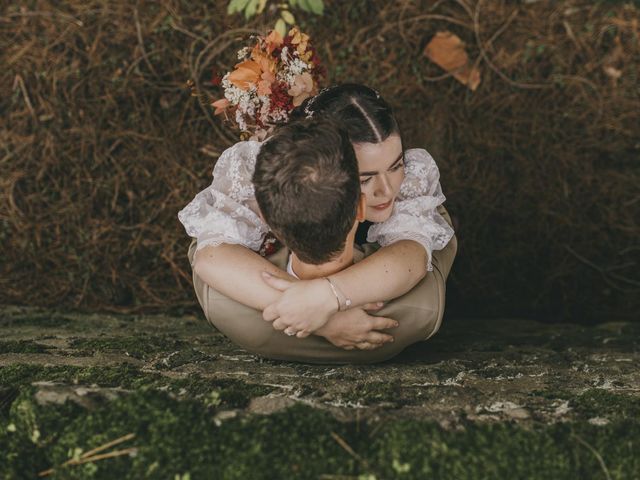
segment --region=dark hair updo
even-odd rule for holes
[[[381,143],[393,134],[399,134],[399,128],[390,106],[375,90],[360,84],[343,84],[324,89],[315,96],[308,99],[291,112],[291,120],[320,116],[331,118],[345,130],[353,144],[366,143]]]

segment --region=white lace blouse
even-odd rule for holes
[[[254,251],[259,250],[269,229],[265,222],[260,218],[251,180],[261,143],[256,141],[245,141],[236,144],[223,152],[214,167],[212,184],[198,194],[177,216],[189,236],[197,239],[197,250],[210,246],[216,246],[224,243],[242,245]],[[439,169],[430,154],[425,149],[410,149],[405,152],[405,177],[391,215],[385,222],[375,223],[369,228],[367,242],[377,242],[383,247],[404,239],[413,240],[423,245],[428,255],[427,270],[432,270],[431,259],[432,251],[444,248],[455,233],[436,208],[445,201],[439,181]]]

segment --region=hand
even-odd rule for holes
[[[362,307],[354,308],[334,314],[328,322],[321,328],[316,330],[315,334],[322,336],[336,346],[348,350],[358,349],[363,350],[371,350],[376,349],[394,340],[393,336],[380,331],[396,327],[398,323],[393,319],[369,315],[365,310],[376,310],[381,308],[381,304],[369,304]]]
[[[263,271],[263,280],[270,286],[282,292],[280,299],[275,303],[267,306],[263,312],[263,319],[273,322],[274,329],[289,332],[295,332],[298,338],[304,338],[317,330],[327,323],[332,315],[338,310],[337,302],[329,284],[325,279],[304,280],[293,282],[279,278]]]

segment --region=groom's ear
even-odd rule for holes
[[[360,195],[358,203],[356,220],[361,223],[365,221],[366,213],[366,198],[364,194],[360,192]]]

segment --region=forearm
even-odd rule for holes
[[[269,305],[279,300],[281,292],[271,287],[264,282],[261,276],[261,272],[266,271],[281,278],[296,280],[256,253],[240,245],[230,244],[223,244],[215,247],[205,247],[196,253],[193,270],[205,283],[226,296],[236,301],[255,309],[263,310]]]
[[[416,242],[409,240],[402,240],[382,248],[350,267],[332,276],[346,297],[351,299],[353,305],[362,305],[369,302],[386,301],[401,296],[413,288],[426,274],[426,266],[427,254],[423,246]]]

